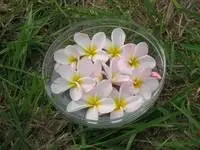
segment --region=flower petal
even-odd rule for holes
[[[82,77],[83,84],[82,82],[81,87],[85,90],[83,91],[88,92],[93,89],[96,83],[97,82],[93,79],[89,77],[84,77],[83,79]]]
[[[111,35],[112,43],[117,46],[122,47],[120,46],[124,45],[125,40],[126,36],[124,31],[120,28],[116,28],[112,31]]]
[[[126,82],[130,80],[130,77],[127,75],[123,75],[119,74],[117,77],[116,82],[123,83],[121,82]]]
[[[134,56],[135,50],[136,45],[132,43],[127,43],[129,44],[125,44],[122,48],[123,48],[122,56],[126,58],[127,59],[131,57],[132,56]]]
[[[77,45],[73,45],[73,46],[79,54],[80,56],[81,54],[81,56],[85,54],[84,49],[81,47]]]
[[[93,66],[92,78],[93,77],[100,77],[102,74],[102,63],[100,61],[96,61]]]
[[[83,92],[81,88],[79,87],[75,87],[77,88],[71,88],[69,92],[70,96],[72,100],[76,101],[81,99],[83,95]]]
[[[113,120],[120,118],[122,118],[124,114],[124,112],[121,108],[120,110],[114,111],[110,113],[110,119]],[[112,123],[117,123],[115,121]],[[121,120],[120,119],[120,121],[121,121]],[[117,120],[117,122],[118,122],[118,121]]]
[[[112,71],[112,72],[116,73],[119,72],[118,64],[119,58],[112,58],[110,61],[110,67]]]
[[[144,85],[145,86],[146,86],[151,89],[152,92],[156,90],[159,86],[159,83],[157,79],[150,77],[146,79]]]
[[[68,45],[65,49],[65,54],[66,52],[67,56],[77,56],[78,58],[79,54],[77,50],[75,45]]]
[[[86,48],[90,46],[91,42],[91,41],[88,35],[83,33],[77,32],[79,33],[75,33],[74,36],[74,41],[80,46],[85,49]]]
[[[106,62],[109,58],[108,54],[107,53],[103,51],[99,51],[93,58],[93,60],[94,62],[99,61]]]
[[[92,74],[92,70],[94,66],[94,65],[91,60],[86,57],[84,57],[80,60],[79,61],[77,65],[77,69],[79,73],[83,76],[90,76]],[[88,69],[89,68],[91,69]]]
[[[101,104],[98,108],[99,113],[102,114],[108,113],[112,112],[115,108],[115,104],[112,98],[103,98],[105,99],[101,99]]]
[[[96,92],[97,96],[101,97],[102,98],[108,97],[112,91],[112,85],[110,81],[108,80],[103,80],[100,82],[99,83],[96,88]]]
[[[95,34],[92,39],[92,46],[95,46],[97,50],[100,50],[105,46],[106,42],[106,36],[104,32],[99,32]]]
[[[151,76],[155,78],[160,79],[162,78],[160,74],[157,72],[153,72],[152,71]]]
[[[54,59],[57,63],[62,64],[68,64],[67,58],[67,54],[65,53],[65,49],[61,49],[57,51],[54,53]]]
[[[120,86],[119,94],[120,98],[125,98],[129,97],[133,95],[133,91],[129,89],[131,88],[130,87],[128,83],[125,83]]]
[[[151,69],[155,67],[156,66],[156,62],[154,58],[148,55],[140,57],[140,62],[141,68],[150,68]]]
[[[87,103],[86,102],[86,101],[81,100],[79,101],[70,101],[68,105],[67,106],[66,110],[68,111],[66,112],[72,112],[80,110],[88,107]]]
[[[136,111],[140,108],[143,103],[144,102],[140,96],[132,96],[127,99],[128,103],[128,104],[125,109],[126,112],[132,112]]]
[[[152,93],[151,89],[146,86],[144,86],[139,90],[141,91],[139,91],[142,97],[146,100],[150,100],[151,98]]]
[[[148,54],[148,47],[147,43],[143,42],[138,43],[135,47],[135,56],[138,57],[144,56]]]
[[[106,44],[104,45],[104,49],[108,50],[112,45],[112,43],[107,37],[106,39]]]
[[[110,98],[115,99],[119,97],[119,93],[117,89],[115,88],[114,87],[109,97],[112,97]]]
[[[94,120],[97,121],[99,117],[98,115],[98,111],[96,107],[92,107],[94,108],[89,108],[86,113],[86,119],[90,120]]]
[[[68,65],[59,65],[59,66],[55,68],[55,71],[62,77],[68,81],[71,80],[72,77],[75,73],[74,69],[70,66]]]
[[[107,78],[110,80],[112,79],[112,73],[111,68],[109,68],[107,64],[103,63],[102,64],[103,68],[105,72]]]
[[[126,60],[122,58],[118,61],[118,67],[120,71],[121,72],[125,74],[131,75],[132,73],[132,68],[128,66],[128,64]]]
[[[55,79],[51,85],[51,91],[56,94],[58,94],[67,90],[70,88],[67,83],[66,80],[60,77],[56,79],[56,81]]]

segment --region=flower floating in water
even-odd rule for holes
[[[126,44],[123,48],[123,53],[118,63],[119,70],[124,73],[127,74],[131,74],[134,69],[141,69],[150,68],[150,69],[154,68],[156,64],[155,59],[148,55],[147,56],[148,52],[148,45],[144,42],[140,42],[140,43],[136,45],[134,44]]]
[[[95,121],[99,120],[99,116],[105,114],[109,114],[111,122],[119,121],[123,119],[123,116],[129,113],[133,113],[140,110],[144,103],[152,98],[152,93],[156,91],[159,86],[158,80],[162,78],[159,73],[155,71],[152,71],[156,65],[154,58],[148,55],[148,47],[147,43],[143,42],[138,43],[137,45],[132,43],[125,44],[126,34],[121,28],[115,28],[111,34],[111,40],[107,39],[104,32],[98,32],[90,39],[87,34],[78,32],[74,34],[74,40],[77,45],[69,45],[65,48],[59,50],[54,53],[54,59],[56,63],[54,70],[60,76],[51,83],[51,91],[55,94],[59,94],[68,91],[71,99],[66,107],[66,112],[72,112],[79,111],[83,109],[86,110],[86,119]]]
[[[138,94],[142,96],[144,99],[148,100],[150,99],[153,92],[158,88],[159,84],[158,80],[155,78],[151,77],[151,69],[144,69],[138,70],[140,69],[136,69],[132,71],[132,75],[130,76],[132,81],[128,83],[130,84],[129,85],[134,94]]]
[[[105,48],[110,57],[113,58],[120,57],[122,52],[122,48],[124,45],[125,40],[126,36],[125,32],[120,28],[117,28],[113,30],[111,34],[111,42],[108,38],[106,41],[106,43]]]
[[[115,103],[115,107],[114,111],[110,113],[110,119],[113,120],[118,118],[122,118],[124,114],[124,112],[132,112],[137,111],[140,107],[142,105],[143,101],[142,97],[138,95],[134,96],[133,97],[133,93],[129,90],[128,84],[125,83],[120,86],[119,93],[114,87],[111,95],[111,96]]]
[[[95,86],[96,82],[93,78],[90,77],[90,71],[86,71],[83,66],[87,67],[86,66],[90,60],[87,61],[86,59],[81,59],[79,63],[78,61],[78,69],[76,70],[71,67],[72,66],[66,65],[61,65],[56,68],[56,72],[62,77],[57,78],[52,84],[51,87],[52,92],[57,94],[65,91],[69,89],[71,90],[69,92],[72,99],[73,100],[79,100],[82,96],[84,91],[87,92],[89,91]]]
[[[81,47],[79,50],[80,55],[87,57],[90,59],[94,60],[92,61],[96,61],[98,60],[106,62],[108,59],[108,57],[106,53],[101,49],[103,49],[106,42],[106,37],[105,33],[101,32],[97,32],[92,38],[92,40],[90,40],[89,36],[87,34],[81,33],[75,33],[74,37],[74,41]]]
[[[100,114],[104,114],[109,113],[113,111],[115,107],[114,101],[110,98],[108,97],[112,91],[112,86],[111,82],[107,80],[103,80],[92,90],[84,95],[82,99],[78,101],[72,101],[68,104],[67,108],[67,112],[72,112],[80,110],[85,108],[89,108],[88,109],[86,113],[86,119],[91,120],[98,120]]]

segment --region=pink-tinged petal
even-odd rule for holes
[[[69,91],[70,96],[72,100],[77,101],[81,99],[83,95],[83,92],[81,88],[79,87],[75,87],[77,88],[71,88]]]
[[[83,79],[82,77],[83,84],[82,82],[81,86],[85,92],[88,92],[92,90],[96,84],[96,81],[93,79],[89,77],[84,77]]]
[[[157,79],[150,77],[148,77],[148,79],[147,77],[143,86],[146,86],[151,89],[152,92],[156,90],[159,86],[159,83]]]
[[[124,31],[120,28],[117,28],[113,30],[111,34],[112,43],[117,46],[122,47],[120,46],[124,45],[125,40],[126,36]]]
[[[74,41],[80,46],[85,49],[86,48],[90,46],[91,42],[91,41],[88,35],[83,33],[77,32],[79,33],[75,33],[74,36]]]
[[[108,61],[109,57],[107,53],[103,51],[99,51],[93,58],[93,60],[94,62],[99,61],[105,62]]]
[[[52,93],[57,94],[61,93],[69,89],[70,87],[68,85],[66,80],[60,77],[56,79],[56,81],[55,79],[51,85],[51,89]]]
[[[94,120],[97,121],[99,117],[98,115],[98,111],[96,107],[92,107],[94,108],[89,108],[86,113],[86,119],[90,120]]]
[[[133,89],[132,91],[130,83],[125,83],[120,86],[119,94],[120,98],[125,98],[129,97],[133,95]]]
[[[148,55],[140,57],[140,64],[141,68],[150,68],[151,69],[155,67],[156,66],[156,62],[154,58]]]
[[[150,100],[151,98],[152,93],[151,89],[145,86],[143,86],[140,90],[140,95],[146,100]]]
[[[62,64],[68,64],[67,58],[67,54],[65,53],[65,49],[61,49],[57,51],[54,53],[54,59],[57,63]]]
[[[151,75],[151,73],[152,69],[148,68],[144,69],[141,69],[141,76],[144,77],[150,77]]]
[[[104,32],[99,32],[95,34],[92,39],[92,45],[96,47],[97,50],[99,50],[103,49],[104,45],[105,47],[106,41],[106,36]]]
[[[130,75],[132,74],[132,68],[130,67],[125,59],[121,58],[118,62],[118,67],[120,72],[125,74]]]
[[[115,99],[119,97],[119,93],[117,89],[115,88],[114,87],[109,97],[112,97],[110,98]]]
[[[153,72],[152,71],[151,76],[155,78],[160,79],[162,78],[160,74],[157,72]]]
[[[79,54],[81,56],[83,56],[85,53],[83,48],[77,45],[73,45],[73,46]]]
[[[68,81],[71,80],[72,77],[75,73],[74,69],[70,66],[68,65],[61,65],[56,68],[55,69],[56,72],[62,77]]]
[[[132,56],[134,56],[135,50],[136,45],[132,43],[129,43],[125,45],[121,48],[123,49],[122,56],[127,59],[131,57]]]
[[[88,68],[93,68],[93,64],[94,65],[91,60],[86,57],[84,57],[80,60],[79,61],[77,65],[77,69],[79,73],[83,76],[90,76],[92,72],[92,71],[93,70]]]
[[[117,77],[116,82],[120,82],[119,83],[130,81],[130,77],[126,75],[122,75],[120,73]]]
[[[107,37],[106,39],[106,43],[104,47],[104,49],[108,50],[113,44],[112,43]]]
[[[149,77],[151,74],[151,69],[147,68],[147,69],[140,68],[138,69],[134,69],[132,72],[132,77],[134,77],[137,78],[135,77],[142,78]]]
[[[138,94],[140,89],[138,88],[136,88],[134,87],[132,82],[126,82],[125,85],[126,83],[129,88],[129,91],[133,93],[134,94]]]
[[[118,64],[119,58],[112,58],[110,61],[110,67],[112,71],[112,72],[117,73],[119,72]]]
[[[132,73],[131,76],[135,78],[139,77],[143,77],[142,73],[142,69],[134,69],[133,71],[132,69]]]
[[[73,112],[78,111],[82,109],[89,107],[88,106],[86,102],[87,101],[80,100],[78,101],[70,101],[68,105],[67,106],[66,110],[68,111],[66,112]]]
[[[113,120],[118,119],[123,117],[124,113],[124,112],[121,108],[120,110],[114,111],[110,113],[110,119]],[[116,123],[122,120],[118,120],[116,122],[114,121],[113,123]]]
[[[135,47],[135,56],[138,57],[144,56],[148,54],[148,47],[147,43],[143,42],[138,43]]]
[[[96,61],[93,66],[93,67],[92,77],[97,77],[101,76],[102,72],[102,63],[100,61]]]
[[[127,99],[128,104],[125,109],[126,112],[133,112],[138,110],[142,105],[144,101],[143,100],[140,96],[132,96]]]
[[[105,98],[100,100],[102,101],[100,102],[101,104],[98,108],[98,110],[100,114],[104,114],[112,112],[115,108],[115,104],[112,98]]]
[[[104,63],[102,63],[103,68],[105,72],[107,78],[110,80],[112,79],[112,71],[110,67],[108,67],[108,65]]]
[[[112,91],[112,85],[110,81],[108,80],[103,80],[100,82],[99,83],[96,88],[95,91],[96,89],[96,95],[102,98],[108,97]]]

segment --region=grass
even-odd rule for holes
[[[76,0],[10,0],[12,1],[5,0],[0,2],[0,109],[0,149],[4,150],[7,149],[23,150],[30,149],[45,149],[56,150],[61,149],[116,150],[127,150],[138,149],[152,150],[156,149],[161,150],[180,150],[194,150],[200,148],[200,78],[200,27],[199,2],[187,0],[183,1],[175,0],[168,0],[164,1],[158,0],[126,0],[122,1],[118,0],[84,0],[80,1]],[[167,77],[165,87],[154,108],[142,117],[138,122],[129,124],[120,128],[97,130],[75,125],[63,119],[62,117],[49,102],[45,92],[43,82],[41,78],[41,67],[44,56],[48,48],[66,25],[86,19],[105,18],[105,17],[120,18],[132,20],[148,29],[163,44],[167,58]]]

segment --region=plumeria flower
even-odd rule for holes
[[[141,42],[136,45],[131,43],[130,44],[126,44],[123,48],[123,53],[118,63],[119,70],[123,73],[127,74],[131,74],[133,69],[149,68],[151,69],[155,67],[156,63],[156,61],[151,56],[147,55],[148,53],[148,46],[145,42]]]
[[[92,38],[92,40],[90,40],[89,36],[86,34],[78,32],[79,33],[75,33],[74,37],[74,41],[82,48],[79,48],[79,53],[83,56],[89,57],[88,58],[93,60],[94,62],[98,60],[107,62],[106,61],[108,60],[108,56],[107,55],[102,49],[103,49],[106,42],[106,36],[104,32],[99,32],[95,34]]]
[[[81,59],[78,63],[79,68],[78,66],[77,70],[73,69],[71,66],[67,65],[59,65],[55,70],[61,77],[58,78],[54,81],[53,82],[51,86],[51,89],[53,93],[58,94],[63,92],[69,89],[69,93],[73,101],[74,100],[78,100],[83,96],[83,92],[87,92],[93,89],[96,83],[96,81],[90,77],[91,72],[89,71],[85,71],[88,69],[84,67],[88,66],[87,65],[87,61],[85,59]]]
[[[107,52],[111,58],[116,57],[120,57],[120,56],[122,52],[122,48],[124,44],[126,36],[124,31],[120,28],[117,28],[113,30],[111,34],[111,42],[108,38],[106,41],[105,50],[106,48]]]
[[[75,45],[68,45],[66,48],[60,49],[54,53],[54,60],[56,61],[57,65],[54,67],[58,67],[61,63],[63,65],[67,64],[73,66],[71,67],[75,68],[79,59],[80,55],[77,49],[77,46]]]
[[[158,72],[154,72],[154,70],[151,74],[151,76],[155,78],[160,79],[162,78],[160,74]]]
[[[138,95],[134,96],[133,95],[133,94],[130,90],[129,92],[129,88],[128,84],[125,83],[121,85],[120,88],[119,93],[114,87],[112,93],[111,92],[111,97],[112,97],[115,103],[115,107],[114,111],[110,113],[110,119],[115,121],[112,122],[116,122],[116,120],[118,118],[120,118],[120,120],[117,120],[117,121],[121,121],[122,116],[123,118],[124,112],[128,112],[128,113],[137,111],[143,103],[143,101],[142,97]]]
[[[117,84],[118,85],[123,82],[129,81],[130,79],[128,75],[125,75],[121,74],[121,73],[118,68],[118,60],[120,59],[116,58],[112,58],[110,62],[110,65],[109,66],[104,63],[103,65],[103,69],[104,68],[107,79],[110,79],[108,80],[112,81],[113,84]]]
[[[140,94],[145,100],[149,100],[150,99],[153,92],[158,88],[159,84],[158,80],[155,78],[151,77],[151,69],[144,69],[138,70],[140,69],[136,69],[132,71],[132,73],[131,78],[132,82],[129,82],[129,85],[134,94]]]
[[[106,80],[102,80],[94,89],[84,95],[82,99],[78,101],[72,101],[68,104],[67,108],[67,112],[72,112],[87,108],[88,108],[87,112],[86,113],[86,119],[90,120],[97,121],[99,117],[99,115],[108,113],[113,111],[115,107],[114,100],[113,102],[112,98],[109,98],[109,96],[112,91],[112,85],[110,81]]]

